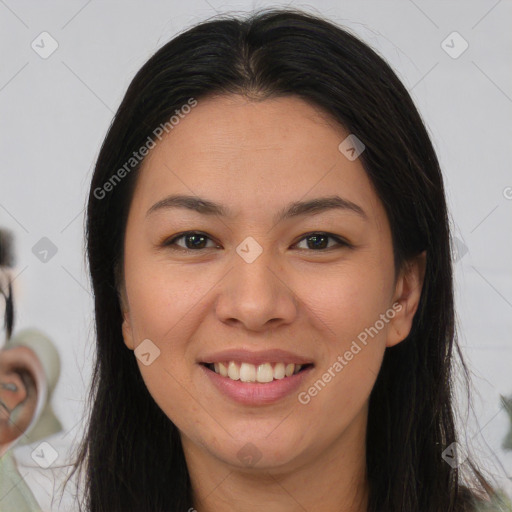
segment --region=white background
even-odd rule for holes
[[[84,401],[90,375],[93,340],[92,300],[84,259],[83,227],[84,208],[93,166],[110,121],[130,81],[142,64],[175,34],[220,12],[243,12],[256,8],[289,4],[322,15],[353,30],[385,57],[411,92],[430,131],[442,165],[454,234],[466,248],[455,266],[460,344],[474,377],[474,415],[462,426],[477,456],[511,495],[512,452],[504,452],[500,446],[511,424],[500,404],[499,394],[512,395],[512,199],[511,159],[512,69],[511,1],[316,1],[313,6],[303,3],[230,2],[217,0],[161,1],[70,1],[52,2],[0,0],[0,225],[15,233],[17,258],[16,281],[17,328],[38,327],[53,339],[62,356],[62,373],[52,403],[64,426],[63,432],[48,439],[60,454],[56,464],[66,463],[66,452],[80,433]],[[60,483],[60,471],[34,467],[29,447],[15,448],[21,470],[44,510],[69,510],[70,505],[50,504],[54,483]],[[47,60],[40,57],[30,45],[45,30],[58,42],[58,48]],[[455,30],[470,44],[467,50],[456,59],[449,56],[440,44]],[[35,257],[31,249],[45,235],[57,246],[57,254],[45,264]]]

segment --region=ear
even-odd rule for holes
[[[134,347],[133,332],[131,324],[130,315],[129,310],[123,310],[122,314],[123,314],[122,332],[123,336],[124,342],[128,349],[134,350],[135,346]]]
[[[128,349],[133,350],[135,347],[133,341],[133,332],[131,324],[130,315],[126,291],[124,280],[120,272],[120,265],[116,262],[114,270],[116,278],[116,289],[123,318],[122,327],[122,333],[124,342]]]
[[[397,280],[393,303],[393,308],[397,314],[390,320],[386,344],[387,348],[393,346],[404,340],[410,332],[415,314],[419,304],[425,275],[426,263],[426,250],[406,263]]]

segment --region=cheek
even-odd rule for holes
[[[367,328],[371,327],[388,308],[392,285],[392,278],[387,270],[377,260],[366,263],[354,260],[329,269],[323,268],[316,272],[302,273],[294,285],[294,290],[307,307],[306,313],[315,324],[316,330],[321,331],[324,339],[331,342],[325,346],[330,346],[340,350]],[[378,330],[385,331],[387,325]]]
[[[313,279],[302,278],[303,288],[300,294],[307,304],[311,321],[315,323],[313,331],[318,339],[320,361],[317,370],[317,379],[307,388],[302,389],[303,394],[299,402],[312,410],[311,418],[322,414],[322,410],[332,407],[345,413],[333,420],[333,425],[351,418],[367,399],[372,389],[379,371],[385,349],[385,341],[391,315],[386,315],[389,309],[388,301],[392,282],[378,262],[374,262],[370,265],[348,265],[329,274],[320,271]]]
[[[206,301],[208,293],[218,280],[212,273],[201,270],[198,266],[192,265],[188,268],[171,264],[158,258],[137,258],[135,254],[126,264],[126,286],[131,315],[132,325],[137,332],[138,342],[147,337],[157,342],[173,343],[181,340],[186,341],[186,334],[185,329],[188,319],[198,314]]]
[[[125,280],[130,309],[130,319],[136,347],[148,338],[156,347],[157,357],[148,365],[137,359],[139,369],[150,394],[158,405],[180,430],[188,430],[202,418],[201,410],[196,400],[191,400],[191,394],[195,395],[190,378],[190,372],[195,363],[194,355],[188,352],[189,343],[198,327],[200,320],[206,312],[208,293],[219,279],[210,272],[201,272],[197,267],[188,269],[171,265],[164,261],[153,261],[149,258],[137,258],[137,254],[133,253],[126,261]]]

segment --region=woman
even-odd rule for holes
[[[457,457],[452,398],[452,357],[459,352],[455,337],[450,239],[442,176],[434,150],[412,99],[389,66],[363,42],[329,22],[299,11],[271,10],[244,19],[228,18],[205,22],[175,37],[147,62],[132,81],[102,147],[92,180],[87,213],[87,247],[95,299],[97,343],[88,428],[75,467],[86,473],[84,507],[91,511],[335,510],[357,512],[466,511],[488,501],[494,492],[468,458]]]

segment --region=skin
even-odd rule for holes
[[[126,226],[122,298],[124,342],[131,351],[148,338],[160,349],[160,355],[148,366],[137,360],[143,379],[156,402],[179,429],[194,492],[194,507],[200,512],[224,510],[277,512],[338,510],[356,512],[366,510],[368,487],[365,470],[365,439],[369,396],[379,370],[385,349],[402,341],[408,335],[420,298],[425,268],[424,252],[395,277],[390,229],[386,213],[359,160],[349,161],[337,148],[349,133],[320,110],[295,97],[252,101],[237,95],[204,98],[148,155],[139,175]],[[208,351],[241,348],[252,351],[279,348],[307,357],[315,365],[300,391],[308,390],[347,349],[359,334],[378,320],[395,303],[402,307],[369,342],[314,398],[304,405],[298,402],[296,393],[264,406],[239,405],[217,392],[196,361]],[[273,222],[273,216],[291,202],[335,195],[353,201],[365,211],[367,220],[348,210],[334,210]],[[208,216],[184,209],[160,209],[146,216],[148,209],[164,197],[177,193],[196,195],[221,203],[233,211],[233,217]],[[199,230],[208,236],[201,248],[184,251],[186,239],[178,239],[174,248],[162,244],[182,232]],[[237,254],[236,247],[249,235],[262,246],[263,253],[250,265]],[[353,247],[337,246],[335,239],[325,239],[328,248],[317,249],[305,236],[312,232],[329,232],[349,242]],[[261,458],[251,467],[236,455],[248,443],[255,445]]]

